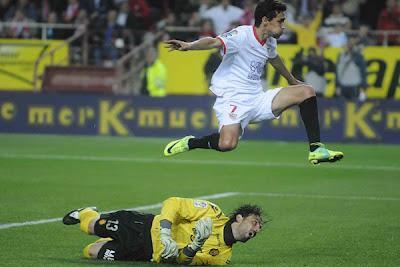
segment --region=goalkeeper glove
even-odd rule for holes
[[[187,246],[194,251],[199,251],[211,234],[212,230],[212,222],[211,218],[207,217],[207,218],[200,219],[196,224],[195,226],[194,233],[194,239],[191,244]]]
[[[162,258],[167,259],[174,257],[176,257],[178,254],[178,246],[176,242],[172,239],[171,234],[171,229],[165,228],[161,228],[160,231],[160,235],[161,243],[163,244],[164,248],[161,255]]]

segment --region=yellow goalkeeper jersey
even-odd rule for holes
[[[159,262],[162,260],[160,256],[163,250],[163,246],[160,240],[160,221],[165,219],[172,222],[171,232],[173,238],[177,243],[180,250],[188,245],[194,239],[194,230],[196,222],[201,218],[208,217],[212,218],[212,233],[203,246],[201,250],[196,253],[190,265],[224,265],[229,264],[232,253],[232,246],[226,245],[224,237],[224,228],[229,219],[217,205],[208,201],[174,197],[171,197],[164,201],[161,214],[156,216],[153,221],[151,231],[153,250],[153,254],[152,261]]]

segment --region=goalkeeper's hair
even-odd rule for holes
[[[278,15],[278,13],[286,11],[287,8],[285,4],[279,1],[275,0],[263,0],[265,1],[260,1],[257,5],[254,14],[255,22],[255,26],[258,26],[257,27],[261,24],[263,16],[264,17],[265,17],[270,21]]]
[[[251,215],[255,215],[260,217],[261,219],[261,223],[265,222],[264,221],[263,217],[262,219],[263,213],[263,211],[261,207],[257,205],[247,204],[241,206],[232,212],[229,217],[229,221],[232,223],[236,221],[236,216],[240,214],[243,217],[247,217]]]

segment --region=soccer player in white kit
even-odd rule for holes
[[[240,26],[215,38],[209,37],[203,38],[193,42],[187,42],[176,40],[170,40],[165,42],[170,50],[186,51],[191,50],[205,50],[219,48],[223,54],[223,59],[220,65],[212,77],[210,89],[216,97],[214,107],[219,123],[219,132],[199,138],[192,136],[187,136],[181,139],[170,142],[164,149],[164,156],[170,156],[197,148],[212,149],[219,151],[230,151],[235,149],[242,134],[248,124],[276,118],[286,109],[295,105],[299,106],[301,116],[305,126],[309,141],[310,149],[308,160],[313,164],[318,164],[322,162],[334,162],[344,157],[342,152],[328,150],[320,141],[320,134],[317,103],[315,91],[312,87],[297,80],[287,69],[276,51],[277,41],[284,29],[284,25],[286,5],[276,0],[265,0],[258,3],[255,10],[255,25]],[[261,76],[267,61],[287,80],[290,86],[263,91],[261,84]]]

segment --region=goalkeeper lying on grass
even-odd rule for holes
[[[63,223],[67,225],[80,224],[80,229],[87,234],[98,236],[102,238],[85,247],[83,251],[84,256],[88,258],[106,260],[145,261],[163,262],[192,265],[222,265],[229,264],[232,253],[232,245],[238,241],[244,242],[256,236],[262,226],[262,211],[260,207],[253,205],[244,205],[235,210],[230,217],[225,216],[218,206],[208,201],[183,198],[171,197],[164,201],[160,215],[145,214],[133,211],[121,211],[105,214],[99,214],[96,209],[91,207],[74,210],[63,217]]]

